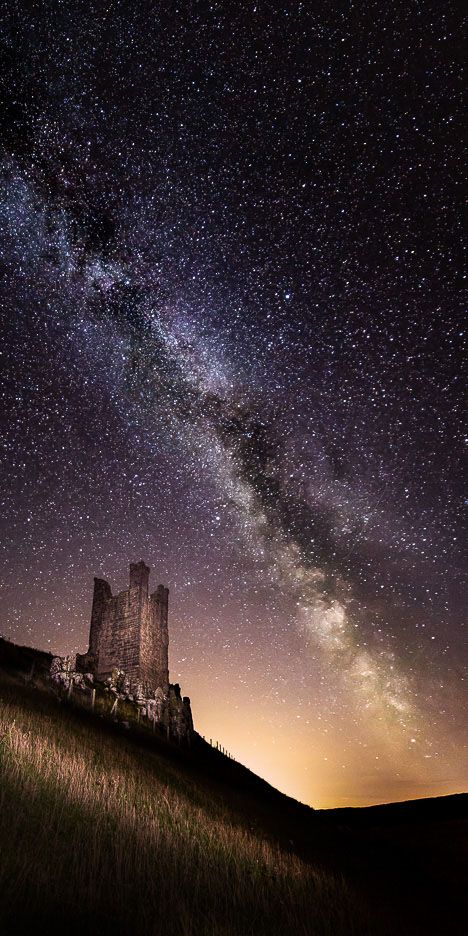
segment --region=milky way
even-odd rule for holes
[[[164,4],[117,8],[73,2],[13,8],[2,23],[2,241],[4,505],[2,631],[8,638],[68,653],[86,647],[92,575],[100,574],[124,588],[128,561],[143,558],[172,591],[171,674],[191,694],[197,727],[289,793],[316,804],[357,803],[462,790],[466,768],[463,723],[466,493],[463,488],[463,325],[460,269],[461,116],[460,45],[455,10],[409,6],[399,14],[380,4],[312,11],[309,4],[196,5],[188,11]]]

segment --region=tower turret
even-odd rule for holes
[[[141,560],[137,563],[130,563],[130,588],[139,587],[142,594],[142,598],[148,598],[148,587],[150,568]]]

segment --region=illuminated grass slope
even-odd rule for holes
[[[106,733],[39,693],[3,685],[1,702],[0,927],[3,933],[36,932],[203,934],[346,933],[361,932],[365,917],[343,879],[308,864],[259,833],[243,827],[222,800],[159,753],[141,747],[126,738]]]
[[[248,936],[399,933],[428,932],[433,913],[421,914],[421,929],[415,927],[419,906],[406,906],[404,883],[409,875],[392,856],[392,842],[386,831],[385,851],[373,845],[376,832],[355,831],[317,813],[279,793],[249,771],[210,748],[197,736],[192,751],[185,751],[156,738],[140,736],[63,704],[39,687],[26,684],[24,676],[0,665],[0,931],[6,936],[29,934],[138,934],[142,936]],[[417,875],[406,893],[417,893]],[[398,876],[388,881],[390,866]],[[379,867],[380,854],[385,854],[383,869]],[[346,817],[348,826],[357,820]]]

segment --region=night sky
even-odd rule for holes
[[[461,241],[461,30],[455,3],[286,3],[12,2],[1,24],[1,172],[2,428],[2,578],[0,632],[9,639],[64,654],[87,648],[93,575],[107,578],[115,591],[127,587],[129,561],[144,560],[152,569],[151,587],[162,582],[170,588],[170,674],[192,701],[195,726],[280,789],[316,806],[359,804],[455,792],[466,788],[466,736],[464,732],[466,490],[463,485],[463,341]]]

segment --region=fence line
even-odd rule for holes
[[[218,751],[228,758],[234,761],[237,759],[217,741],[213,742],[213,741],[210,737],[209,743],[205,737],[206,736],[202,736],[203,740],[210,745],[213,749]]]

